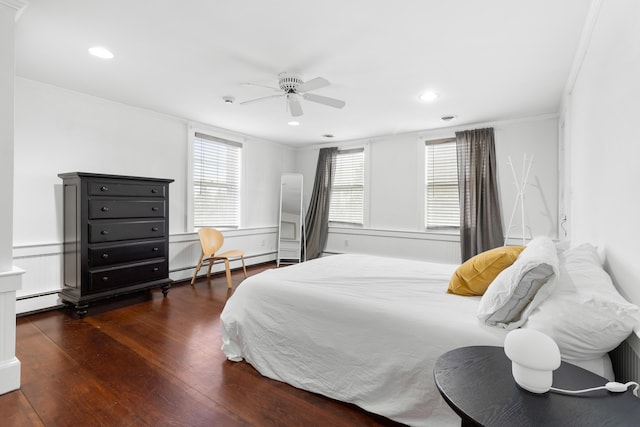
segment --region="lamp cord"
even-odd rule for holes
[[[617,382],[609,382],[602,386],[580,390],[566,390],[553,387],[550,388],[550,391],[562,394],[573,395],[591,392],[593,391],[605,389],[611,392],[617,393],[622,392],[626,392],[629,386],[635,386],[633,390],[633,395],[638,397],[638,390],[640,386],[638,383],[634,382],[621,383]]]

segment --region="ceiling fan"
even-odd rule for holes
[[[283,72],[278,75],[278,88],[270,86],[248,83],[242,83],[246,86],[256,86],[269,88],[280,93],[272,95],[241,102],[240,104],[247,104],[284,96],[286,99],[288,109],[292,116],[296,117],[304,115],[300,102],[300,98],[309,101],[337,108],[344,108],[345,102],[341,100],[311,93],[307,93],[330,85],[329,81],[321,77],[317,77],[304,82],[299,74],[288,72]]]

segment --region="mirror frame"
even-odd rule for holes
[[[303,175],[296,173],[285,173],[281,177],[280,206],[279,204],[278,227],[277,258],[276,262],[278,267],[282,264],[290,264],[304,262],[306,259],[304,227],[305,215],[303,203]]]

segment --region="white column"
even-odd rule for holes
[[[15,55],[14,41],[15,21],[20,10],[27,6],[22,0],[0,0],[0,200],[4,201],[0,205],[0,394],[20,388],[20,363],[15,354],[16,324],[16,290],[20,288],[22,271],[12,265],[13,251],[13,183],[14,133],[14,101]]]
[[[21,275],[23,271],[14,267],[11,271],[4,272],[0,272],[0,395],[20,388],[20,362],[15,355],[16,335],[16,290],[21,287]]]

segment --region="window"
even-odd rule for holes
[[[217,227],[222,228],[239,226],[240,198],[240,176],[242,144],[226,140],[201,133],[195,132],[193,147],[193,199],[194,227]]]
[[[425,153],[425,225],[427,229],[454,227],[459,227],[460,221],[456,143],[454,139],[444,139],[446,140],[426,141]]]
[[[332,185],[331,194],[329,218],[329,222],[337,222],[357,224],[363,224],[364,208],[364,148],[353,149],[338,151],[336,159],[335,170],[335,174]]]

